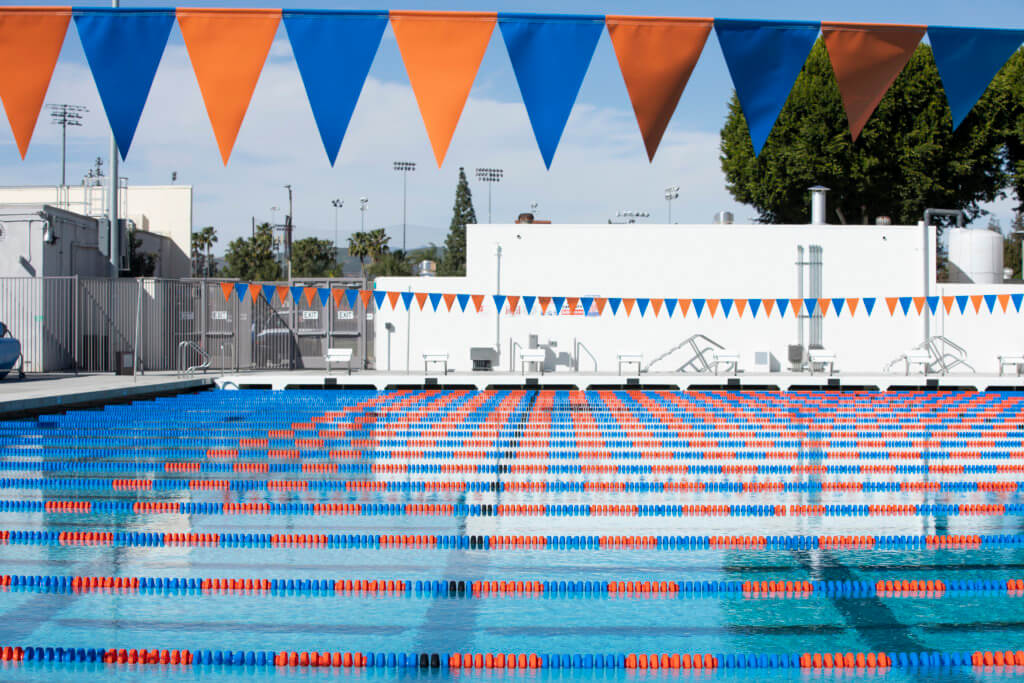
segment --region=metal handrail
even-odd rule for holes
[[[574,353],[576,366],[575,370],[579,373],[579,353],[581,349],[586,352],[593,362],[594,364],[594,373],[598,372],[598,364],[596,358],[590,350],[580,341],[576,340],[575,343]]]
[[[698,372],[709,373],[713,370],[704,355],[708,348],[701,348],[697,343],[702,341],[719,350],[725,350],[721,344],[703,334],[698,333],[690,336],[675,346],[650,361],[644,368],[644,372],[649,372],[652,366],[685,346],[689,345],[693,351],[694,356],[681,366],[680,370],[699,360],[701,367],[699,367]]]
[[[516,348],[520,348],[519,349],[521,353],[523,346],[518,342],[514,340],[514,338],[510,337],[510,346],[509,357],[510,365],[509,372],[515,372],[515,360],[516,356],[515,354]]]
[[[205,370],[209,368],[210,364],[210,355],[205,351],[195,342],[188,340],[184,340],[178,344],[178,361],[177,366],[179,375],[188,375],[193,374],[198,370]],[[186,366],[186,352],[190,349],[195,351],[203,361],[200,365]]]
[[[967,361],[967,353],[965,349],[943,335],[934,335],[911,349],[927,351],[930,358],[925,370],[927,374],[936,373],[945,375],[961,364],[974,373],[975,369]],[[903,353],[885,365],[884,372],[888,373],[894,365],[902,362],[907,363],[908,359],[907,353]],[[944,348],[949,347],[956,353],[951,353]],[[909,362],[907,368],[909,372]]]

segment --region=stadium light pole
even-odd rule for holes
[[[403,207],[402,230],[402,248],[403,254],[406,253],[406,227],[407,223],[406,216],[406,205],[407,176],[408,172],[416,170],[416,162],[396,161],[392,163],[394,170],[402,173],[403,181]]]
[[[82,127],[82,114],[88,112],[87,107],[78,105],[64,104],[48,104],[46,108],[50,109],[51,123],[62,127],[61,164],[61,187],[66,186],[66,127]]]
[[[668,223],[671,224],[672,212],[672,201],[679,197],[680,186],[673,186],[665,189],[665,197],[668,207]]]
[[[365,232],[365,214],[368,202],[368,198],[364,196],[359,199],[360,204],[361,220],[361,232]]]
[[[649,212],[640,210],[619,210],[616,215],[621,218],[626,218],[628,223],[635,223],[637,219],[647,218],[651,215]]]
[[[336,263],[338,260],[338,249],[337,245],[338,241],[338,210],[343,207],[344,201],[339,198],[331,200],[331,204],[334,208],[334,235],[333,246],[335,261]]]
[[[487,183],[488,191],[488,223],[492,223],[491,204],[491,188],[493,183],[500,182],[503,176],[503,169],[493,168],[476,168],[476,177],[478,181]]]

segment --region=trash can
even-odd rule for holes
[[[120,375],[132,375],[134,368],[134,353],[131,351],[122,351],[116,353],[115,363],[116,362],[115,374]]]

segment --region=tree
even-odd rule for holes
[[[998,97],[991,88],[956,132],[930,47],[920,45],[855,142],[851,139],[848,124],[827,52],[821,40],[817,41],[760,156],[754,156],[748,128],[734,93],[721,135],[721,162],[730,193],[739,201],[753,205],[764,223],[803,223],[809,221],[809,187],[820,183],[829,187],[830,216],[842,223],[872,223],[877,216],[888,216],[897,224],[916,224],[927,207],[963,209],[971,220],[982,213],[979,203],[996,199],[1006,181],[1001,117],[993,116]]]
[[[137,231],[133,229],[129,233],[129,248],[130,252],[129,265],[129,277],[151,277],[154,275],[159,257],[155,254],[141,251],[142,242],[136,234]]]
[[[1007,169],[1009,176],[1009,183],[1018,202],[1018,211],[1024,208],[1024,50],[1018,50],[996,76],[988,91],[988,95],[993,101],[993,108],[997,114],[1001,114],[1005,138]],[[1019,262],[1015,268],[1020,268]]]
[[[459,172],[452,218],[448,234],[445,243],[445,256],[441,269],[441,275],[465,275],[466,267],[466,225],[478,223],[472,203],[472,194],[463,167],[459,167]]]
[[[197,232],[193,232],[191,236],[191,244],[194,276],[200,276],[211,277],[216,274],[216,268],[211,255],[212,246],[218,241],[216,230],[213,226],[206,226]]]
[[[412,264],[409,259],[407,253],[400,250],[390,251],[383,254],[380,259],[371,265],[368,272],[371,277],[392,276],[409,276],[413,274]]]
[[[389,244],[390,238],[383,228],[378,228],[367,233],[368,252],[372,262],[376,262],[389,252]]]
[[[341,266],[335,261],[334,248],[332,241],[309,237],[295,241],[292,246],[292,267],[293,277],[333,277],[341,275]]]
[[[228,265],[223,275],[249,281],[271,281],[281,279],[282,270],[274,252],[274,242],[273,229],[269,223],[263,223],[256,227],[255,232],[251,239],[239,238],[231,241],[224,258]]]
[[[370,254],[368,237],[368,233],[359,230],[348,237],[348,252],[350,256],[358,258],[360,263],[360,276],[365,278],[365,260]]]

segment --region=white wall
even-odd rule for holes
[[[694,333],[702,333],[744,354],[743,366],[750,369],[756,351],[768,351],[786,368],[787,345],[797,341],[797,323],[792,316],[737,314],[714,316],[660,316],[604,312],[601,317],[522,315],[503,314],[498,322],[490,296],[497,288],[497,245],[501,246],[501,294],[529,295],[716,298],[797,297],[797,247],[822,246],[822,297],[855,296],[880,298],[870,319],[861,308],[852,319],[846,309],[838,319],[831,310],[823,320],[823,346],[838,353],[837,369],[877,373],[893,357],[922,340],[924,332],[921,316],[889,316],[883,296],[923,296],[926,279],[934,280],[934,266],[926,277],[921,226],[593,225],[523,225],[467,226],[467,278],[378,278],[377,289],[488,294],[483,313],[446,312],[443,302],[436,314],[428,303],[422,312],[414,302],[412,313],[386,306],[375,318],[377,368],[386,368],[389,322],[396,330],[390,335],[392,370],[404,370],[408,339],[411,370],[422,369],[422,349],[447,348],[451,354],[450,368],[469,370],[469,347],[500,345],[499,369],[510,368],[509,339],[525,346],[530,333],[549,346],[548,369],[570,370],[577,339],[595,356],[598,371],[614,372],[619,351],[638,351],[649,361]],[[672,371],[687,359],[677,352],[651,369]],[[579,370],[592,371],[595,365],[583,352]],[[934,228],[928,234],[930,253],[934,253]]]

